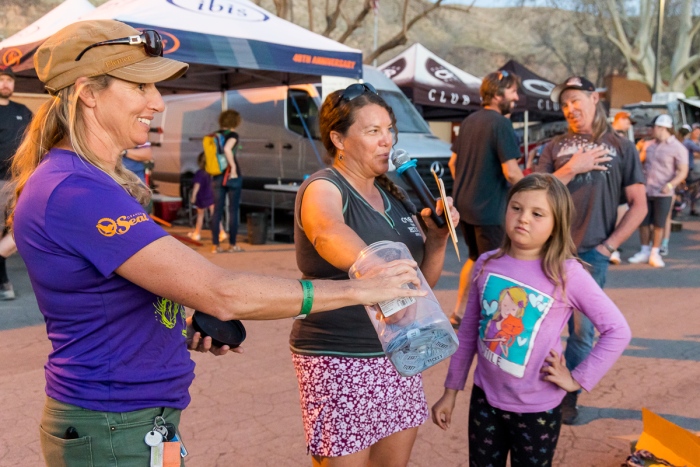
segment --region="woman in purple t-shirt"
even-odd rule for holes
[[[175,436],[182,411],[190,401],[188,390],[194,376],[194,364],[189,355],[189,349],[225,354],[229,347],[212,347],[210,336],[203,339],[189,327],[184,306],[198,309],[219,319],[275,319],[318,312],[354,304],[371,303],[420,293],[400,286],[408,281],[419,285],[412,261],[398,261],[372,279],[359,281],[295,281],[228,271],[211,263],[163,231],[143,210],[151,191],[121,164],[120,152],[146,142],[154,114],[164,110],[164,102],[153,83],[181,76],[187,69],[187,64],[162,57],[162,40],[155,30],[140,31],[114,20],[76,22],[53,35],[39,47],[34,58],[37,75],[52,96],[39,110],[13,160],[12,171],[16,194],[9,220],[15,232],[17,247],[26,264],[40,310],[44,316],[52,349],[45,367],[47,398],[39,432],[45,461],[51,466],[102,465],[148,465],[152,450],[180,448],[165,444],[160,430]]]

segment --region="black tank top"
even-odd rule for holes
[[[306,187],[315,180],[326,180],[336,185],[342,196],[344,221],[367,245],[383,240],[405,243],[418,265],[423,261],[424,245],[420,232],[413,219],[415,208],[406,195],[406,201],[400,201],[375,183],[384,200],[385,213],[377,212],[334,168],[327,168],[313,174],[301,186],[296,197],[295,210],[295,241],[297,264],[305,279],[324,279],[341,280],[348,279],[348,273],[336,268],[320,256],[307,237],[301,224],[301,203]],[[305,319],[295,320],[289,339],[292,352],[305,355],[334,355],[354,357],[375,357],[384,355],[380,342],[364,307],[359,305],[310,315]]]

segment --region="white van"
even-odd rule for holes
[[[320,87],[311,84],[250,89],[226,92],[227,108],[238,110],[242,117],[242,123],[237,130],[241,140],[237,157],[243,176],[242,205],[270,207],[273,193],[263,187],[267,184],[300,185],[305,177],[326,166],[324,160],[326,152],[319,138],[318,116],[321,104]],[[202,150],[202,137],[216,130],[221,107],[221,93],[196,94],[164,96],[166,107],[163,113],[157,115],[151,126],[159,130],[151,136],[155,163],[153,178],[160,193],[170,196],[182,196],[192,175],[197,169],[196,158]],[[418,169],[436,197],[438,192],[430,169],[434,167],[442,177],[451,195],[452,179],[447,165],[451,152],[450,146],[432,134],[428,125],[396,85],[381,72],[366,65],[363,70],[364,81],[372,84],[396,113],[399,136],[397,148],[403,148],[418,161]],[[276,208],[293,209],[294,193],[275,193]]]

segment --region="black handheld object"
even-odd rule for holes
[[[391,159],[400,177],[413,189],[421,203],[423,208],[427,207],[431,209],[431,219],[440,229],[446,225],[446,221],[442,216],[438,216],[435,211],[437,202],[416,169],[416,162],[410,158],[407,152],[401,149],[397,149],[392,154]]]
[[[192,320],[192,325],[195,331],[199,332],[202,337],[211,336],[213,346],[220,347],[227,345],[231,348],[239,347],[246,337],[246,330],[242,323],[238,320],[222,321],[215,317],[199,311],[195,311]]]

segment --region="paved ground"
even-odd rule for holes
[[[581,395],[582,414],[579,426],[564,427],[557,451],[555,466],[618,467],[629,453],[629,440],[637,437],[642,428],[640,410],[644,406],[691,430],[700,431],[700,407],[696,400],[700,368],[700,321],[696,309],[700,300],[700,221],[684,222],[684,231],[673,234],[671,250],[665,270],[654,270],[645,265],[612,267],[606,290],[623,311],[631,325],[634,339],[622,358],[591,394]],[[197,376],[191,390],[193,401],[183,417],[182,433],[190,451],[188,467],[249,466],[309,466],[304,443],[296,381],[287,344],[290,320],[271,322],[247,322],[248,336],[244,354],[218,358],[208,355],[194,354]],[[19,295],[17,301],[0,303],[0,363],[0,466],[42,466],[37,428],[44,396],[43,364],[50,347],[21,258],[9,259],[9,273]],[[411,466],[467,466],[466,429],[468,393],[460,395],[452,429],[446,434],[428,422],[422,427],[412,455]],[[236,270],[246,270],[294,278],[298,277],[292,244],[248,245],[243,243],[246,253],[211,256],[205,246],[198,250],[217,264]],[[447,313],[454,306],[459,269],[454,255],[450,253],[436,294]],[[443,363],[424,372],[426,394],[431,405],[440,396],[447,365]],[[639,247],[636,238],[626,244],[623,255],[628,258]]]

